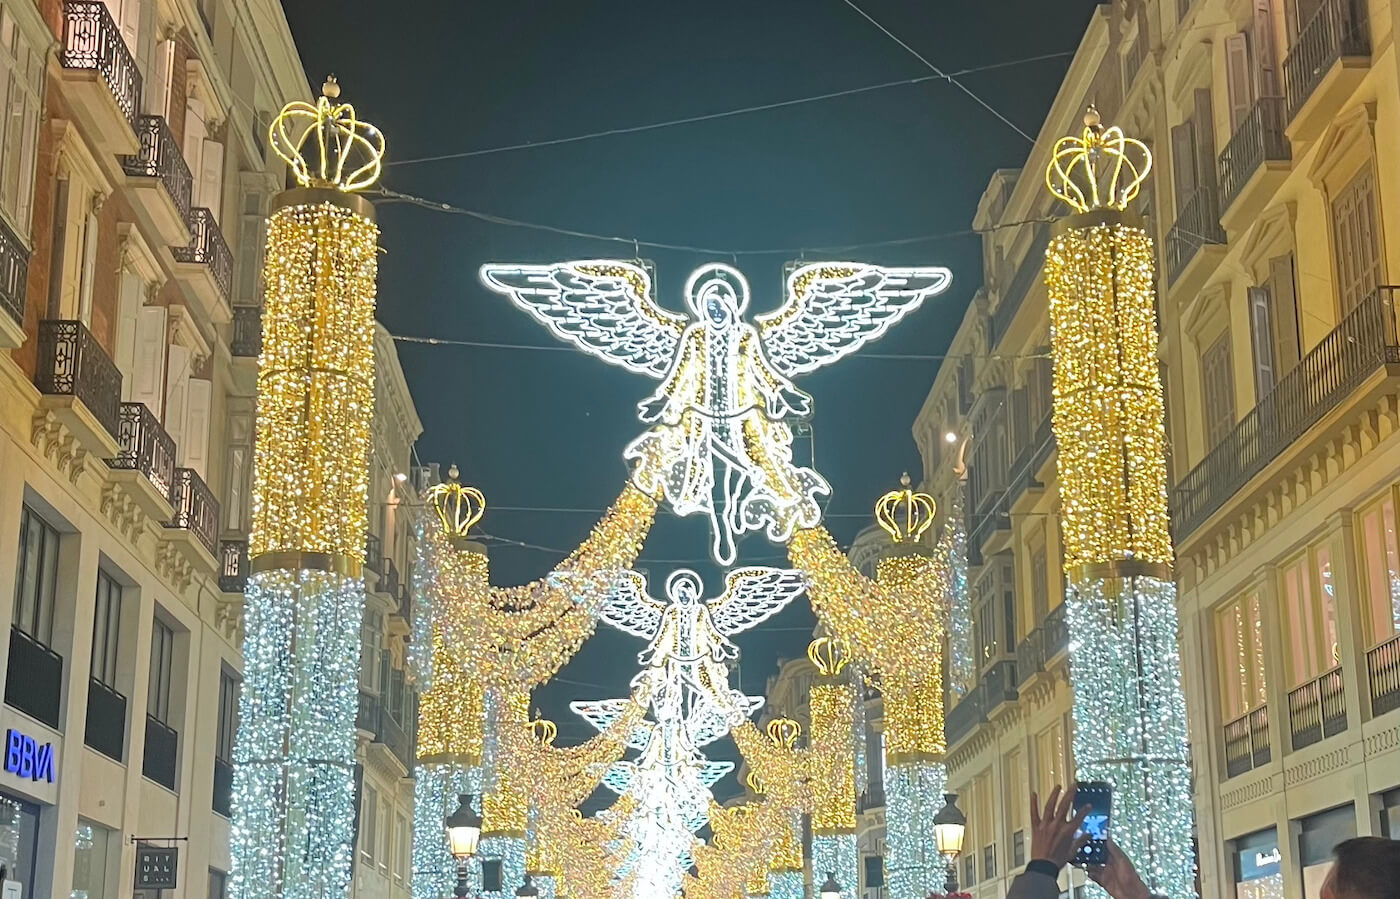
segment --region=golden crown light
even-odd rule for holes
[[[384,135],[372,125],[357,118],[354,107],[347,103],[333,103],[341,93],[335,76],[329,76],[322,88],[322,94],[313,105],[300,100],[287,104],[269,126],[269,141],[275,153],[288,164],[300,187],[333,188],[347,193],[362,190],[373,185],[381,174],[385,143]]]
[[[557,736],[557,726],[550,719],[536,718],[528,726],[534,739],[540,746],[552,746]]]
[[[877,501],[874,511],[876,521],[881,528],[887,532],[895,543],[915,543],[933,524],[937,504],[929,494],[912,491],[910,476],[905,472],[901,478],[901,489],[888,492]]]
[[[1152,158],[1147,146],[1139,140],[1128,138],[1118,126],[1104,128],[1096,107],[1089,105],[1083,118],[1084,128],[1080,136],[1065,136],[1055,143],[1046,174],[1046,183],[1050,192],[1080,213],[1101,209],[1124,210],[1136,195],[1151,168]]]
[[[769,722],[766,729],[769,739],[776,745],[791,749],[795,746],[797,739],[801,732],[801,725],[795,720],[788,718],[778,718]]]
[[[765,792],[761,781],[756,772],[750,771],[746,777],[746,784],[752,793],[762,796]]]
[[[468,539],[470,529],[482,519],[486,508],[485,496],[477,488],[463,485],[459,482],[460,472],[455,464],[449,468],[447,481],[433,486],[428,492],[428,497],[437,512],[444,534],[454,540]]]
[[[847,665],[847,661],[842,652],[838,643],[830,637],[824,636],[811,641],[807,650],[808,659],[817,667],[819,673],[824,677],[833,677],[840,674]]]

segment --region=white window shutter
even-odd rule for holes
[[[224,147],[222,143],[205,138],[202,142],[195,206],[209,208],[216,221],[220,218],[221,197],[223,178]]]
[[[115,361],[122,377],[122,401],[131,401],[134,388],[135,371],[137,319],[141,309],[141,282],[139,276],[129,271],[123,271],[120,278],[119,311]]]
[[[175,55],[175,42],[172,38],[157,42],[154,53],[154,61],[149,73],[147,101],[148,110],[153,114],[160,115],[168,120]]]
[[[187,164],[192,174],[198,175],[201,170],[201,157],[204,141],[207,133],[205,121],[204,104],[198,97],[187,96],[182,150]]]
[[[209,439],[212,392],[211,380],[190,378],[187,389],[183,465],[196,471],[207,481],[207,458]]]
[[[1256,404],[1272,390],[1277,380],[1277,365],[1274,356],[1272,301],[1268,288],[1255,286],[1248,289],[1255,378]]]
[[[1249,113],[1253,99],[1253,80],[1250,67],[1248,42],[1245,31],[1226,36],[1225,49],[1227,87],[1232,134],[1237,131]]]
[[[171,345],[168,351],[169,357],[166,383],[164,428],[176,444],[178,465],[185,466],[184,460],[187,450],[185,432],[187,418],[186,414],[191,358],[190,351],[183,346]]]
[[[83,231],[83,243],[80,274],[79,319],[86,325],[91,326],[91,320],[98,239],[99,220],[96,213],[89,211],[85,217]]]
[[[134,342],[134,371],[130,401],[143,403],[159,419],[163,412],[167,317],[166,308],[158,306],[140,307],[136,319],[136,328]]]
[[[140,48],[140,28],[143,17],[139,0],[121,0],[121,9],[120,14],[116,19],[123,39],[129,51],[139,59]]]

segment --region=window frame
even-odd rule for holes
[[[1212,620],[1219,680],[1222,724],[1237,720],[1267,705],[1268,678],[1265,666],[1267,650],[1264,644],[1263,601],[1258,589],[1249,589],[1215,608]],[[1234,689],[1239,689],[1239,697],[1231,697]],[[1253,630],[1249,629],[1251,615]]]
[[[153,617],[147,703],[147,714],[167,727],[173,727],[170,718],[172,691],[175,635],[174,629],[157,615]]]
[[[124,586],[100,566],[97,573],[93,621],[93,633],[90,657],[90,676],[112,690],[117,691],[117,671],[120,649],[120,621]]]
[[[14,14],[15,3],[0,3],[0,105],[0,190],[0,213],[6,224],[26,245],[30,245],[38,156],[39,135],[44,106],[46,48],[37,50],[24,24]],[[19,114],[17,120],[12,110],[18,100]],[[8,184],[15,183],[11,197]],[[16,160],[11,170],[10,160]]]
[[[51,648],[57,596],[59,561],[62,545],[62,533],[27,502],[22,507],[16,567],[16,578],[13,611],[13,626],[46,648]],[[31,565],[37,560],[38,571],[32,583],[32,591],[26,583]],[[37,534],[37,545],[32,559],[27,547],[30,534]]]
[[[1396,488],[1392,486],[1380,496],[1363,505],[1355,514],[1354,536],[1356,556],[1360,566],[1359,575],[1364,622],[1364,637],[1368,651],[1400,634],[1400,526]],[[1369,520],[1379,515],[1379,551],[1388,558],[1386,565],[1388,589],[1384,597],[1374,596],[1376,585],[1372,576],[1373,564],[1368,536]],[[1389,620],[1383,632],[1380,622],[1388,616]],[[1387,526],[1386,511],[1389,506],[1389,521]]]
[[[216,736],[215,757],[231,766],[233,762],[233,752],[239,720],[239,705],[241,697],[241,678],[225,667],[221,667],[219,690],[219,713]]]

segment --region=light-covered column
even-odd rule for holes
[[[1146,146],[1100,124],[1097,112],[1090,108],[1082,135],[1057,142],[1046,178],[1050,191],[1077,211],[1058,222],[1045,259],[1054,363],[1053,418],[1061,496],[1074,720],[1074,752],[1080,780],[1106,780],[1114,786],[1113,834],[1154,892],[1177,897],[1195,897],[1189,762],[1167,500],[1163,392],[1158,370],[1153,241],[1138,218],[1125,210],[1151,165]]]
[[[857,845],[856,776],[864,746],[863,718],[858,683],[842,674],[847,664],[831,638],[823,637],[811,642],[807,654],[815,665],[819,676],[810,691],[811,736],[809,742],[812,759],[812,869],[819,885],[830,872],[841,885],[843,899],[853,899],[859,895],[859,855]]]
[[[267,232],[262,355],[259,362],[250,576],[245,595],[244,679],[236,744],[231,837],[233,896],[330,899],[347,896],[351,879],[358,668],[365,593],[361,575],[367,520],[368,457],[374,394],[373,336],[378,244],[373,206],[353,192],[377,181],[384,139],[346,104],[333,104],[340,91],[332,78],[316,104],[290,103],[270,126],[270,145],[290,166],[299,186],[276,197]]]
[[[508,899],[523,882],[527,872],[526,840],[529,823],[529,797],[525,781],[509,768],[507,756],[503,748],[502,733],[505,728],[522,728],[527,727],[529,692],[525,687],[491,687],[486,690],[485,701],[487,726],[485,744],[485,782],[482,802],[483,820],[478,856],[483,859],[493,859],[501,861],[501,891],[482,890],[483,899]]]

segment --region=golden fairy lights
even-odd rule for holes
[[[435,629],[432,638],[433,675],[430,688],[421,695],[419,702],[417,754],[421,763],[449,763],[473,766],[480,764],[483,749],[484,693],[482,681],[454,659],[447,651],[439,629]]]
[[[933,523],[937,504],[928,493],[912,491],[910,476],[905,472],[901,478],[901,489],[889,492],[882,496],[875,506],[876,523],[888,534],[895,543],[916,543]]]
[[[467,538],[472,527],[479,522],[485,513],[486,505],[484,496],[478,488],[460,484],[458,467],[454,464],[449,469],[447,481],[433,486],[428,492],[428,497],[437,514],[444,533],[452,539],[463,540]]]
[[[1055,144],[1046,174],[1046,183],[1050,192],[1080,213],[1098,209],[1122,210],[1137,196],[1140,186],[1151,169],[1152,156],[1144,143],[1126,136],[1118,126],[1104,128],[1097,109],[1090,105],[1084,117],[1084,128],[1080,136],[1065,136]]]
[[[301,187],[333,188],[346,192],[358,191],[373,185],[379,178],[385,146],[383,134],[370,124],[359,120],[352,105],[331,103],[339,97],[340,89],[335,77],[327,78],[315,105],[299,101],[287,104],[270,124],[268,131],[269,142],[274,151],[288,166]]]

